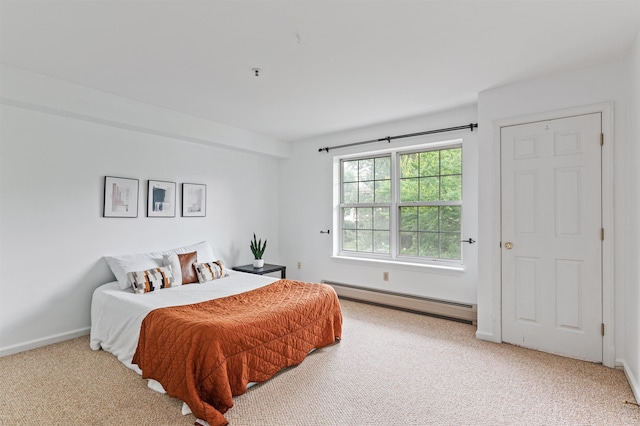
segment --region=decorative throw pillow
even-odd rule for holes
[[[143,271],[126,273],[133,289],[136,293],[141,294],[173,286],[175,283],[170,267],[159,267]]]
[[[220,278],[228,276],[228,273],[222,261],[218,260],[219,261],[204,263],[196,263],[193,265],[200,283],[204,283]]]
[[[187,284],[200,282],[194,268],[194,265],[197,261],[197,252],[195,251],[191,253],[182,254],[178,254],[179,261],[181,269],[182,279],[182,284]]]
[[[198,251],[193,252],[183,254],[173,253],[164,256],[164,266],[170,266],[175,279],[176,285],[180,285],[193,283],[197,283],[198,279],[195,271],[192,265],[197,262]]]

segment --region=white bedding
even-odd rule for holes
[[[131,289],[121,290],[117,281],[105,284],[99,287],[94,291],[91,308],[91,322],[90,345],[91,349],[96,350],[102,349],[113,354],[126,366],[141,374],[141,370],[131,362],[137,346],[140,328],[144,318],[151,310],[163,307],[190,304],[241,293],[264,286],[278,280],[274,278],[229,270],[229,276],[204,284],[192,284],[169,288],[143,294],[135,294]]]

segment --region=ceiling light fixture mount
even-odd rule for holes
[[[259,76],[261,69],[259,68],[252,68],[252,70],[254,74],[255,77],[259,77],[260,75]]]

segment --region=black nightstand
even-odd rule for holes
[[[264,275],[270,273],[279,271],[281,274],[281,279],[286,279],[286,266],[271,264],[266,264],[266,262],[262,268],[254,268],[252,264],[245,265],[232,267],[232,270],[260,275]]]

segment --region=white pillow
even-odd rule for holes
[[[163,255],[163,262],[165,266],[169,266],[171,269],[177,285],[182,285],[182,272],[178,254],[174,252],[168,255]]]
[[[131,286],[127,276],[128,272],[142,271],[164,266],[164,256],[174,253],[182,254],[197,251],[197,259],[199,263],[207,262],[211,262],[217,259],[214,255],[212,250],[208,242],[204,241],[199,243],[174,249],[158,252],[141,253],[116,256],[104,256],[105,259],[116,278],[119,284],[120,289],[125,290]]]
[[[204,241],[199,243],[192,245],[181,247],[174,250],[169,251],[168,255],[172,251],[178,254],[184,254],[193,252],[197,250],[197,257],[198,262],[209,262],[217,260],[208,242]]]

